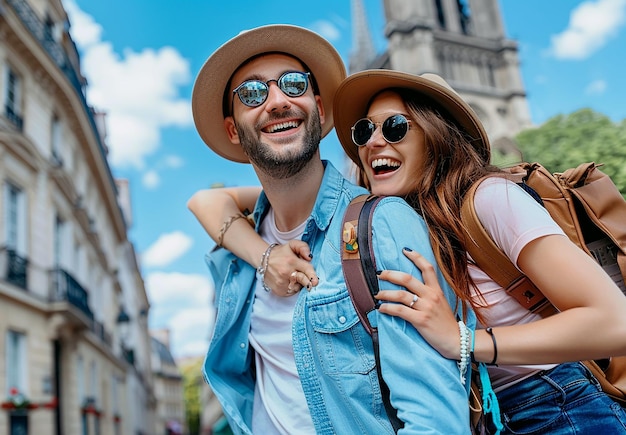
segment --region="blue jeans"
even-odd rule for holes
[[[498,393],[497,395],[504,427],[501,434],[551,434],[626,434],[626,410],[603,393],[596,379],[582,363],[563,363],[550,370],[541,372]]]

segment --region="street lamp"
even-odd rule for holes
[[[116,320],[117,325],[118,324],[120,333],[122,354],[129,363],[134,363],[134,352],[127,345],[127,340],[129,335],[129,331],[131,319],[129,315],[126,312],[123,306],[122,306]]]

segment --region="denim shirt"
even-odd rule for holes
[[[310,291],[301,290],[295,307],[292,327],[295,361],[316,432],[320,434],[393,433],[383,405],[376,370],[372,339],[360,322],[347,290],[341,266],[341,235],[343,215],[352,198],[367,192],[345,180],[329,162],[325,162],[325,172],[315,205],[307,222],[302,239],[310,245],[313,256],[312,262],[319,279],[319,285]],[[400,318],[381,314],[375,311],[370,314],[370,321],[378,326],[382,373],[391,393],[391,402],[406,425],[399,433],[460,434],[469,433],[468,387],[462,384],[456,361],[444,358],[426,342],[413,326]],[[206,257],[215,284],[217,317],[203,370],[206,379],[220,402],[234,433],[251,433],[255,375],[253,364],[254,356],[248,338],[254,291],[255,269],[222,248]],[[377,205],[373,218],[373,243],[378,270],[393,269],[411,273],[421,280],[421,273],[401,252],[405,246],[421,253],[436,266],[425,223],[406,202],[396,197],[386,197]],[[263,193],[255,209],[255,223],[267,212],[269,205]],[[457,306],[454,294],[437,268],[439,280],[451,306]],[[398,289],[390,283],[381,282],[381,289]],[[475,328],[475,317],[470,313],[469,327]]]

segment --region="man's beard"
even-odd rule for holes
[[[317,106],[305,125],[305,132],[302,145],[299,150],[291,150],[287,152],[274,152],[271,147],[261,141],[257,136],[256,131],[252,131],[237,123],[235,123],[243,151],[254,164],[262,171],[269,176],[276,179],[284,179],[289,178],[300,172],[317,153],[321,139],[322,132],[318,109]],[[291,113],[283,113],[280,118],[288,118],[294,115]]]

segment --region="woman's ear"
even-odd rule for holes
[[[224,119],[224,127],[231,143],[236,144],[240,144],[240,142],[238,134],[233,117],[229,116]]]

